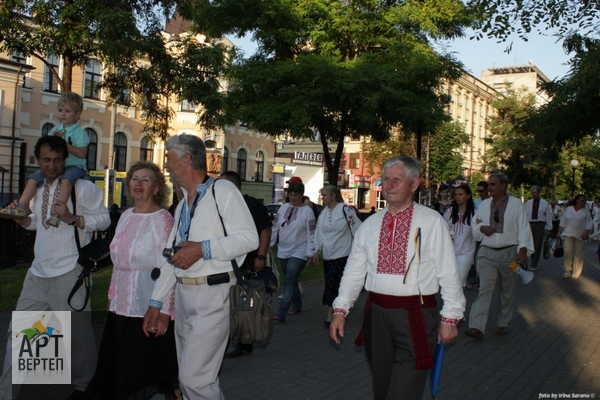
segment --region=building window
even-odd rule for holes
[[[16,62],[18,63],[25,64],[26,62],[26,56],[22,55],[24,54],[20,52],[13,52],[11,55],[11,60]]]
[[[236,171],[240,176],[242,180],[245,180],[246,174],[246,167],[247,155],[245,150],[244,149],[240,149],[237,154],[237,164]]]
[[[187,100],[183,100],[181,103],[181,111],[184,112],[195,112],[195,105],[194,103]]]
[[[255,176],[255,181],[259,182],[263,182],[264,178],[264,154],[260,151],[256,153],[256,157]]]
[[[85,80],[84,97],[96,99],[99,99],[99,91],[97,87],[100,81],[101,75],[101,64],[96,60],[92,59],[86,64],[85,73]]]
[[[127,144],[127,140],[125,136],[122,132],[116,132],[114,140],[114,146],[113,150],[114,156],[114,169],[117,171],[126,171],[126,166]]]
[[[360,160],[358,156],[359,155],[351,155],[350,160],[350,168],[355,169],[356,169],[360,168]]]
[[[226,148],[223,149],[222,166],[222,172],[228,171],[228,149]]]
[[[140,147],[140,160],[144,161],[148,161],[152,162],[153,160],[154,146],[154,142],[146,136],[141,140]]]
[[[42,129],[41,134],[43,138],[43,136],[47,136],[54,126],[53,124],[49,123],[45,123],[42,127]]]
[[[96,168],[97,154],[97,135],[94,130],[90,128],[86,128],[85,130],[88,135],[89,141],[87,153],[86,157],[87,163],[87,167],[88,171],[97,169]]]
[[[56,76],[53,71],[58,72],[58,57],[55,55],[50,55],[47,59],[47,64],[45,65],[44,80],[44,90],[51,92],[58,92],[58,84]]]

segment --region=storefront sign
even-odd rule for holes
[[[370,177],[359,175],[354,175],[353,178],[353,187],[358,188],[370,188]]]
[[[318,153],[298,152],[298,151],[294,153],[294,157],[293,162],[297,164],[302,164],[318,166],[322,166],[323,162],[323,153]]]

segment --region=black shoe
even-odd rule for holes
[[[474,328],[470,328],[466,330],[465,329],[464,334],[467,336],[473,338],[477,340],[483,340],[484,338],[484,334],[478,329]]]
[[[244,350],[240,348],[235,348],[235,349],[227,353],[226,353],[225,357],[228,358],[233,358],[241,356],[248,356],[253,354],[253,351],[251,350]]]

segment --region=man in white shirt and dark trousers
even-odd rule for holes
[[[534,252],[533,240],[524,206],[518,198],[508,195],[507,191],[508,179],[503,173],[492,173],[488,180],[488,187],[491,198],[484,200],[478,209],[472,229],[474,238],[482,242],[477,255],[477,269],[480,279],[480,288],[478,296],[472,305],[469,317],[469,327],[464,333],[468,336],[479,340],[483,339],[489,313],[489,309],[497,279],[500,279],[500,291],[501,311],[499,316],[495,333],[499,335],[507,335],[508,327],[513,315],[517,284],[519,279],[517,274],[511,270],[510,263],[517,262],[525,266],[528,256]]]
[[[465,303],[452,242],[447,223],[437,211],[413,202],[413,196],[420,183],[420,162],[409,156],[398,156],[387,161],[383,167],[382,192],[389,206],[366,219],[356,233],[341,283],[338,296],[333,303],[334,313],[330,326],[330,336],[339,345],[345,334],[345,319],[364,286],[369,293],[362,330],[366,352],[372,369],[374,399],[420,399],[423,395],[428,370],[433,367],[432,355],[438,342],[451,343],[458,334],[456,326],[464,313]],[[442,311],[438,311],[435,296],[441,285]],[[357,344],[363,342],[360,334]]]
[[[66,203],[57,200],[68,151],[65,140],[57,136],[43,136],[36,144],[34,153],[44,177],[44,182],[38,188],[32,201],[31,214],[24,219],[15,221],[28,230],[36,230],[36,236],[34,248],[35,257],[25,278],[15,311],[72,311],[67,302],[68,297],[82,269],[77,263],[78,253],[73,225],[77,228],[82,248],[90,242],[94,231],[107,229],[111,223],[108,210],[103,203],[103,194],[101,189],[90,181],[80,179],[74,184],[77,208],[73,210],[71,200]],[[89,301],[83,312],[71,312],[72,347],[71,370],[71,382],[75,390],[68,399],[88,398],[84,392],[95,371],[97,352],[91,320],[91,305]],[[12,322],[8,330],[8,343],[4,363],[3,373],[0,379],[0,399],[5,400],[16,398],[20,391],[20,385],[12,385],[11,350]],[[77,308],[83,307],[85,299],[85,291],[82,287],[74,296],[70,304]],[[50,228],[48,220],[52,215],[58,215],[64,223],[55,228]]]
[[[525,206],[533,238],[535,251],[531,256],[531,264],[528,269],[535,272],[542,252],[542,245],[544,240],[544,236],[550,236],[552,229],[552,218],[553,214],[548,202],[540,198],[540,187],[535,185],[530,188],[532,198],[526,202]]]

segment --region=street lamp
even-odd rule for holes
[[[579,164],[579,161],[576,159],[572,159],[570,162],[570,164],[572,168],[572,183],[571,198],[573,198],[575,189],[575,171]]]

